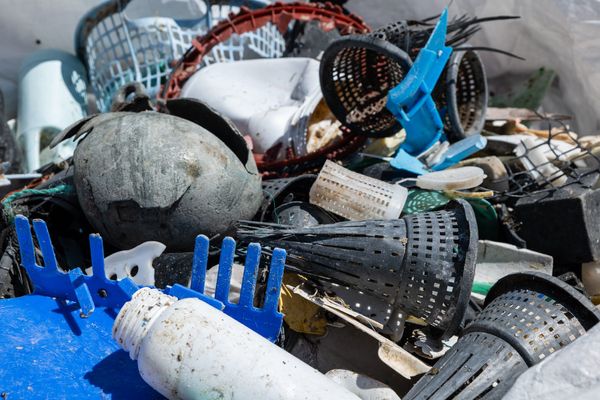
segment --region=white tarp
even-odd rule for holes
[[[488,77],[493,78],[492,88],[517,75],[521,79],[542,66],[549,67],[558,73],[557,88],[552,90],[544,103],[546,111],[564,112],[575,116],[577,124],[573,126],[582,134],[600,134],[600,0],[511,0],[495,1],[473,0],[454,0],[450,7],[450,17],[466,13],[481,17],[497,15],[520,15],[521,19],[513,21],[504,21],[484,23],[481,30],[471,41],[473,45],[493,47],[509,51],[524,57],[525,62],[494,53],[482,52]],[[362,16],[374,28],[399,19],[421,19],[440,13],[449,2],[437,0],[349,0],[348,8]]]
[[[526,61],[515,60],[502,55],[487,52],[483,54],[488,74],[493,80],[492,88],[503,83],[513,75],[525,75],[544,65],[558,72],[557,86],[544,103],[546,111],[567,112],[575,116],[577,121],[574,127],[582,134],[600,134],[600,9],[600,0],[512,0],[494,1],[472,0],[454,0],[450,6],[451,16],[468,13],[483,17],[502,14],[509,15],[520,15],[522,19],[515,21],[486,23],[473,40],[472,44],[500,48],[527,57]],[[38,48],[57,48],[74,52],[74,32],[78,19],[89,9],[102,1],[96,0],[0,0],[0,88],[4,91],[11,116],[16,112],[16,84],[20,63],[26,55]],[[449,3],[445,0],[349,0],[347,7],[363,16],[373,28],[401,19],[420,19],[438,13]]]

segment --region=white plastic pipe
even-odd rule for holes
[[[300,399],[355,400],[360,399],[319,372],[265,339],[248,328],[220,311],[197,299],[178,300],[155,289],[143,288],[136,292],[131,300],[125,304],[117,316],[113,329],[113,337],[122,349],[128,352],[133,360],[138,360],[138,368],[143,379],[156,390],[170,399],[250,399],[273,400]]]
[[[33,171],[46,163],[60,161],[72,156],[76,143],[72,140],[68,140],[51,149],[41,146],[46,145],[62,130],[85,116],[87,112],[86,97],[86,75],[84,66],[78,58],[68,53],[57,50],[42,50],[33,53],[26,59],[21,67],[19,79],[19,98],[17,130],[17,139],[24,150],[26,165],[26,171]]]

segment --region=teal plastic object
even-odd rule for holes
[[[426,45],[419,53],[411,69],[399,85],[389,91],[387,102],[387,108],[401,123],[406,132],[406,139],[401,148],[410,155],[417,156],[440,140],[443,132],[443,123],[431,94],[452,52],[452,48],[445,45],[447,26],[447,8],[442,14]]]
[[[451,199],[443,194],[442,192],[419,189],[410,189],[407,200],[403,209],[403,215],[425,212],[437,209],[447,204]]]

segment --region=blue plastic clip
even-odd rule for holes
[[[387,109],[400,121],[406,132],[406,139],[401,148],[410,155],[417,156],[440,140],[443,132],[443,123],[431,94],[452,52],[452,48],[445,45],[447,26],[447,8],[442,14],[426,45],[419,53],[412,67],[400,84],[388,92]]]
[[[469,156],[485,148],[487,143],[487,139],[478,134],[477,135],[473,135],[463,139],[451,145],[447,150],[440,161],[431,167],[431,171],[439,171],[447,168],[455,164]]]

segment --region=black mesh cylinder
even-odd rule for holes
[[[477,52],[473,50],[460,50],[453,53],[443,74],[435,90],[434,95],[437,106],[444,118],[444,128],[449,140],[453,142],[460,140],[470,135],[481,133],[485,122],[488,100],[488,93],[487,80],[483,64]]]
[[[309,191],[316,178],[316,175],[308,174],[295,177],[265,180],[262,180],[263,200],[255,219],[262,221],[269,220],[274,209],[286,202],[295,201],[308,201]]]
[[[402,278],[399,281],[398,300],[411,315],[419,316],[435,327],[442,328],[448,332],[454,332],[458,329],[469,300],[474,274],[478,240],[476,220],[471,208],[464,200],[449,203],[446,210],[413,214],[403,218],[407,223],[408,240]]]
[[[420,50],[426,43],[432,28],[418,25],[408,25],[404,20],[386,26],[366,35],[346,36],[335,41],[325,51],[321,61],[320,76],[321,86],[325,100],[337,119],[355,133],[372,137],[392,136],[403,127],[387,109],[387,93],[402,81],[410,69]],[[450,141],[457,141],[471,134],[480,133],[483,127],[488,100],[487,81],[483,64],[476,51],[464,47],[453,53],[434,91],[434,99],[444,120],[445,131]],[[449,26],[449,31],[459,27]]]
[[[587,298],[565,283],[548,275],[537,273],[520,273],[507,276],[496,283],[487,296],[485,308],[465,330],[466,334],[436,363],[433,369],[414,386],[404,399],[500,399],[524,370],[571,343],[596,324],[600,318],[600,313]]]
[[[392,136],[403,128],[386,106],[388,91],[400,83],[412,66],[412,62],[406,52],[376,35],[352,35],[337,40],[330,45],[323,54],[320,69],[320,82],[325,101],[337,119],[354,133],[374,137]]]
[[[397,307],[443,331],[445,336],[449,336],[457,330],[462,320],[468,301],[472,284],[477,248],[477,226],[471,206],[462,199],[451,203],[447,209],[415,215],[397,220],[377,220],[346,222],[302,228],[292,228],[283,226],[245,222],[239,223],[237,238],[244,242],[259,241],[263,246],[284,248],[288,253],[286,264],[300,272],[336,282],[348,287],[370,294],[387,302],[392,308]]]

